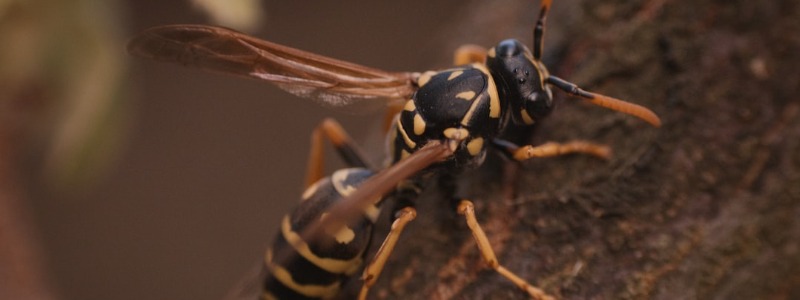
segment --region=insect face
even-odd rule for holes
[[[544,79],[548,77],[548,71],[541,62],[534,59],[529,49],[516,40],[510,39],[501,42],[488,52],[487,65],[498,84],[498,93],[504,101],[513,122],[519,125],[531,125],[537,120],[548,115],[553,110],[552,92],[544,83]]]

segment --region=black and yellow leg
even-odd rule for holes
[[[454,65],[458,66],[463,65],[475,63],[485,63],[486,59],[487,50],[483,47],[478,45],[471,44],[467,44],[457,48],[454,54]]]
[[[502,276],[508,279],[528,294],[534,299],[541,300],[552,300],[555,299],[540,289],[533,286],[526,281],[499,264],[499,263],[485,233],[482,229],[475,216],[473,203],[467,200],[462,200],[458,207],[458,213],[464,216],[476,242],[480,252],[485,262],[493,269]]]
[[[307,170],[306,187],[310,186],[315,182],[322,178],[324,173],[324,158],[323,139],[328,139],[347,165],[351,167],[370,168],[369,164],[348,135],[338,122],[330,118],[326,118],[316,127],[312,134]]]
[[[585,154],[597,157],[603,159],[609,159],[611,156],[611,148],[605,145],[593,143],[586,141],[579,140],[562,143],[549,142],[538,146],[524,145],[526,146],[519,146],[507,141],[496,139],[493,142],[494,145],[502,150],[509,156],[515,160],[520,161],[538,157],[551,157],[569,154]]]
[[[363,284],[362,288],[359,294],[359,299],[366,299],[370,287],[375,284],[387,260],[395,247],[400,235],[407,224],[416,218],[416,210],[411,207],[405,207],[397,212],[395,216],[396,218],[393,223],[390,231],[372,260],[365,268],[362,276]]]

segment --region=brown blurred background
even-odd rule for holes
[[[229,0],[214,9],[211,0],[158,1],[48,0],[0,0],[0,299],[219,299],[256,265],[282,216],[299,199],[311,130],[323,117],[335,116],[376,161],[382,157],[381,111],[356,113],[325,108],[310,100],[298,99],[267,84],[129,57],[124,50],[126,40],[146,27],[178,23],[210,23],[231,8],[236,21],[261,16],[252,26],[253,35],[305,50],[387,70],[418,71],[449,66],[453,49],[463,43],[490,45],[510,36],[528,44],[539,1],[405,1],[386,3],[362,0],[342,3]],[[618,155],[608,163],[581,157],[531,163],[518,179],[521,198],[486,202],[480,217],[504,239],[503,262],[520,268],[518,274],[565,298],[601,298],[798,299],[799,176],[797,95],[800,5],[790,0],[768,2],[703,0],[583,1],[559,0],[549,16],[544,60],[551,72],[596,91],[633,100],[654,109],[665,121],[661,130],[644,129],[642,123],[568,100],[538,130],[534,142],[583,138],[610,144]],[[422,214],[406,233],[416,241],[400,245],[382,278],[388,286],[394,277],[408,280],[395,296],[430,295],[494,299],[521,297],[511,284],[485,271],[467,231],[455,231],[455,222],[426,223]],[[447,212],[426,210],[427,219],[443,220]],[[330,169],[340,166],[336,157],[329,155]]]
[[[59,41],[30,46],[47,48],[46,53],[59,53],[61,46],[88,61],[101,56],[113,61],[119,69],[96,73],[87,90],[108,89],[99,105],[113,114],[97,113],[103,121],[80,127],[99,135],[84,135],[88,143],[104,150],[59,151],[57,140],[63,140],[64,114],[70,106],[44,84],[47,92],[35,93],[33,109],[26,102],[14,112],[23,116],[45,115],[25,124],[23,144],[19,146],[23,188],[19,189],[23,215],[27,212],[44,253],[43,269],[58,299],[219,299],[259,260],[281,217],[298,199],[304,174],[309,133],[323,117],[335,116],[376,159],[381,156],[380,112],[354,114],[325,108],[312,101],[296,98],[267,84],[128,57],[124,52],[124,40],[149,26],[179,23],[210,23],[209,16],[188,1],[149,1],[85,1],[72,4],[55,4],[48,1],[12,2],[0,5],[0,17],[21,22],[9,24],[23,31],[36,23],[43,40],[55,38]],[[309,51],[388,70],[417,71],[449,65],[451,50],[447,24],[459,19],[460,0],[387,2],[367,1],[330,2],[262,1],[263,17],[253,35]],[[69,67],[75,79],[92,70],[77,61]],[[48,76],[45,66],[25,82]],[[102,31],[100,42],[91,39],[85,32]],[[101,160],[98,167],[84,167],[81,163]],[[84,42],[87,47],[103,44],[105,48],[83,50]],[[328,160],[335,167],[338,160],[331,155]],[[59,33],[43,34],[50,27]]]

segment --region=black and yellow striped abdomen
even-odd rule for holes
[[[337,295],[345,281],[358,272],[363,264],[364,254],[370,242],[372,226],[379,213],[377,207],[372,207],[364,213],[363,217],[343,228],[333,229],[316,239],[307,241],[301,238],[300,233],[315,221],[325,217],[329,206],[351,193],[374,173],[368,169],[354,168],[335,171],[332,176],[322,179],[308,188],[303,195],[303,202],[282,220],[281,229],[271,247],[266,253],[265,264],[268,274],[264,284],[264,299],[327,299]],[[278,256],[285,259],[273,259]]]

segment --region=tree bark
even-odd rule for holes
[[[545,63],[554,75],[574,81],[586,89],[645,105],[661,116],[664,127],[654,129],[636,119],[588,105],[556,92],[560,108],[536,129],[531,143],[587,139],[612,146],[615,156],[608,162],[580,155],[524,162],[517,170],[502,172],[504,163],[496,157],[476,175],[463,180],[477,206],[478,219],[492,241],[501,264],[552,295],[567,299],[800,299],[800,105],[797,94],[800,81],[800,4],[796,1],[616,0],[608,1],[555,1],[548,23]],[[419,218],[409,226],[371,296],[376,298],[427,299],[514,299],[526,296],[483,263],[463,219],[430,192],[420,200]],[[454,41],[492,45],[504,37],[515,37],[530,45],[530,30],[538,8],[521,1],[476,2],[465,8],[464,23],[449,29]]]

